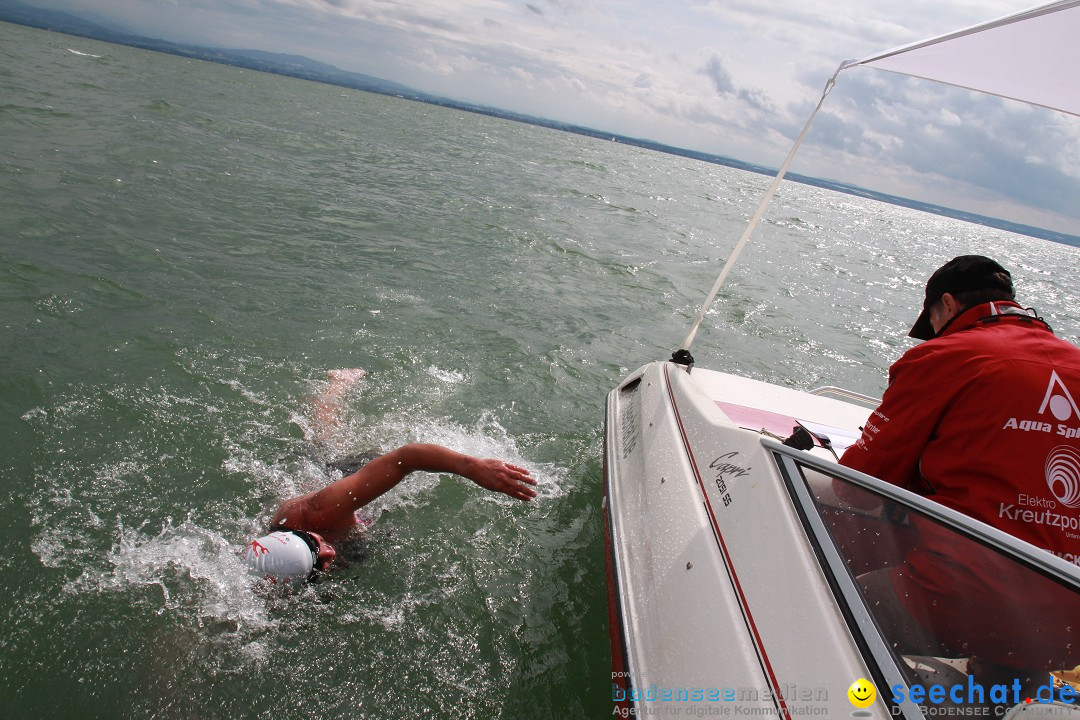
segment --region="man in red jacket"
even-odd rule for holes
[[[1080,384],[1080,349],[1054,336],[1048,324],[1016,304],[1010,273],[993,260],[982,256],[960,256],[945,264],[928,279],[922,313],[909,334],[925,342],[909,350],[891,367],[889,384],[881,403],[868,420],[859,441],[846,451],[842,464],[923,495],[1049,551],[1070,562],[1080,564]],[[956,595],[1005,592],[1001,580],[951,546],[944,550],[942,532],[922,517],[910,521],[920,532],[920,543],[906,555],[906,565],[859,578],[874,602],[896,606],[896,598],[947,649],[972,651],[971,634],[986,636],[987,617],[979,617],[979,607],[957,604]],[[983,647],[992,662],[1022,667],[1013,647],[999,653]],[[939,608],[937,617],[927,617],[930,606]]]

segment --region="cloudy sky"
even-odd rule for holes
[[[838,63],[1027,9],[1039,0],[455,0],[24,0],[27,4],[61,9],[118,23],[140,33],[176,41],[294,53],[439,94],[732,157],[777,168]],[[1080,120],[872,69],[858,68],[842,73],[794,166],[797,171],[1080,235]]]

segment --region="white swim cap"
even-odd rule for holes
[[[243,559],[252,572],[260,576],[276,580],[298,580],[307,579],[312,576],[317,560],[317,544],[314,549],[300,534],[292,531],[277,531],[257,539],[250,541],[243,554]]]

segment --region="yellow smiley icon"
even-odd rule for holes
[[[860,708],[866,708],[873,704],[876,697],[876,689],[869,681],[864,678],[860,678],[849,687],[848,692],[848,697],[853,706]]]

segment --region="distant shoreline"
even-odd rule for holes
[[[619,143],[775,177],[776,169],[744,162],[732,158],[676,147],[653,141],[433,95],[384,79],[348,71],[301,56],[253,50],[234,50],[181,44],[137,35],[108,28],[69,13],[38,9],[10,0],[0,0],[0,21],[127,46],[369,92],[480,114]],[[844,183],[788,172],[786,179],[826,189],[1019,234],[1080,247],[1080,236],[1059,232],[887,194]]]

